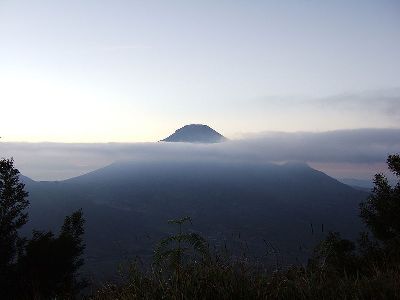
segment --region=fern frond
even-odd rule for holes
[[[202,258],[207,259],[210,257],[209,252],[208,245],[205,239],[196,233],[182,233],[181,226],[184,222],[191,221],[191,217],[185,217],[180,219],[167,221],[170,224],[176,224],[180,225],[180,229],[178,234],[170,236],[161,240],[156,247],[154,253],[154,263],[160,267],[163,263],[168,263],[168,265],[176,270],[180,268],[184,258],[190,257],[191,256],[187,253],[189,249],[193,249],[194,253],[199,254]]]

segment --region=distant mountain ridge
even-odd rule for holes
[[[200,124],[190,124],[178,129],[171,135],[160,141],[167,142],[176,142],[199,143],[217,143],[222,142],[228,139],[210,127],[206,125]]]
[[[340,178],[339,181],[350,186],[355,187],[365,188],[366,189],[371,190],[374,186],[373,180],[365,180],[350,178]]]
[[[154,245],[172,230],[165,221],[187,215],[193,218],[193,230],[200,233],[216,247],[226,244],[236,255],[241,248],[237,235],[241,234],[253,255],[270,261],[265,254],[264,238],[278,247],[282,262],[306,261],[315,243],[329,231],[338,231],[348,238],[356,237],[361,228],[358,212],[359,203],[367,197],[368,193],[356,190],[302,163],[289,163],[281,165],[268,163],[209,161],[166,161],[128,161],[116,163],[81,176],[58,182],[37,182],[25,179],[30,196],[29,222],[24,228],[24,234],[29,235],[33,229],[57,230],[64,215],[82,208],[85,216],[86,269],[98,274],[110,274],[124,258],[137,256],[146,261],[150,261],[153,254]]]

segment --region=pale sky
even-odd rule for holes
[[[285,131],[317,131],[358,128],[400,128],[400,1],[321,1],[317,0],[275,1],[189,1],[165,1],[37,0],[0,0],[0,135],[3,141],[118,142],[157,141],[187,123],[205,123],[231,138],[243,133],[274,130]]]

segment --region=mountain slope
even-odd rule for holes
[[[342,232],[346,237],[355,237],[361,226],[358,216],[358,204],[367,194],[353,189],[306,165],[296,164],[277,165],[271,164],[207,162],[182,162],[160,161],[156,162],[131,162],[117,163],[82,176],[60,182],[28,182],[27,187],[30,192],[31,205],[29,230],[33,228],[54,229],[60,225],[65,215],[76,209],[82,208],[86,217],[87,267],[92,270],[101,270],[106,274],[108,270],[115,270],[115,265],[124,259],[138,255],[145,259],[151,257],[155,242],[173,230],[165,220],[190,215],[193,219],[193,230],[198,231],[213,244],[219,245],[227,243],[230,250],[237,253],[245,241],[250,253],[267,260],[264,239],[279,249],[282,260],[286,262],[305,261],[315,243],[329,230]]]
[[[192,125],[187,125],[177,130],[171,135],[160,141],[169,142],[179,142],[200,143],[216,143],[221,142],[227,139],[222,135],[213,129],[206,125],[198,124],[190,124]]]

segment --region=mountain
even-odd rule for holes
[[[174,161],[153,161],[149,162],[119,162],[79,177],[57,182],[41,182],[27,181],[26,186],[30,194],[29,224],[23,228],[26,235],[33,229],[57,230],[62,223],[64,216],[82,207],[86,221],[86,270],[96,276],[110,274],[116,270],[118,263],[138,256],[143,260],[150,260],[156,242],[176,229],[166,223],[167,220],[189,215],[193,220],[192,230],[198,232],[217,248],[226,247],[233,253],[239,255],[246,249],[247,254],[269,262],[277,260],[277,256],[268,255],[271,251],[268,246],[278,250],[281,263],[305,262],[315,244],[329,231],[340,231],[344,237],[355,238],[362,228],[358,213],[358,205],[368,194],[354,189],[304,164],[290,164],[280,165],[264,163],[207,161],[178,162]]]
[[[183,127],[177,130],[171,135],[160,141],[169,142],[178,142],[199,143],[216,143],[226,141],[224,140],[228,140],[222,135],[213,129],[206,125],[198,124],[191,124]]]
[[[351,186],[355,188],[359,188],[364,189],[368,191],[372,191],[371,190],[374,186],[373,180],[363,180],[351,178],[340,178],[339,181],[343,183]]]
[[[19,174],[19,179],[22,183],[27,184],[31,184],[35,182],[35,181],[28,177],[21,174]]]

